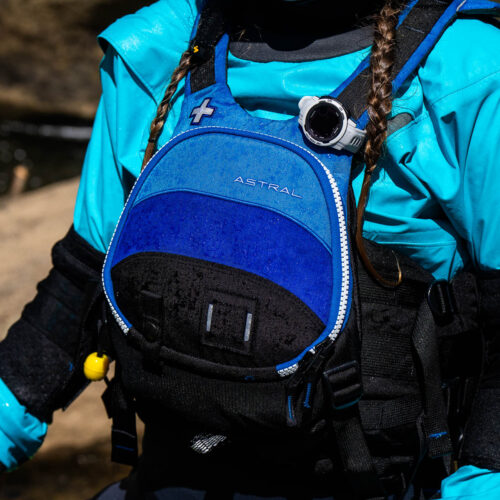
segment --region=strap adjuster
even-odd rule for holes
[[[363,389],[362,385],[361,372],[357,361],[352,361],[335,367],[323,373],[323,378],[325,391],[330,400],[330,403],[333,409],[338,410],[345,409],[358,403],[363,394]]]
[[[443,322],[451,322],[454,314],[458,311],[451,287],[450,283],[445,280],[437,280],[430,284],[427,293],[427,300],[430,308],[436,320]]]

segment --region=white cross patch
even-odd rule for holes
[[[193,118],[191,122],[192,125],[198,125],[204,117],[211,117],[215,111],[215,107],[210,107],[209,105],[212,98],[205,98],[200,107],[195,107],[192,111],[190,117]]]

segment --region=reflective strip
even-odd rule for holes
[[[209,332],[210,332],[213,313],[213,308],[214,308],[213,304],[209,304],[207,318],[206,327],[206,331]]]
[[[244,342],[248,342],[250,339],[251,327],[252,321],[252,317],[253,317],[252,313],[247,313],[245,329],[244,338]]]
[[[228,437],[222,435],[201,434],[194,437],[191,443],[192,450],[200,454],[206,454],[210,452],[214,448],[225,441]]]

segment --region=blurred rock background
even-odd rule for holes
[[[55,241],[63,237],[70,225],[80,169],[100,91],[98,67],[102,54],[96,42],[96,35],[117,18],[152,2],[137,0],[0,0],[0,32],[2,36],[0,53],[0,340],[5,335],[10,324],[18,318],[25,303],[34,296],[36,283],[45,277],[50,267],[50,250]],[[104,386],[95,383],[65,413],[57,412],[42,449],[33,460],[14,472],[0,475],[0,499],[45,500],[79,500],[89,498],[110,482],[126,475],[129,468],[110,463],[110,425],[100,399]]]
[[[91,120],[99,94],[97,70],[101,52],[95,41],[96,35],[117,18],[152,2],[137,0],[0,0],[0,30],[2,41],[0,48],[0,117],[4,119],[41,119],[61,115],[72,119],[79,118]]]

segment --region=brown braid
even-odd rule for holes
[[[186,50],[181,57],[178,65],[172,74],[170,82],[166,89],[163,99],[158,107],[156,116],[152,122],[150,129],[150,134],[141,169],[141,172],[154,154],[156,149],[158,139],[161,133],[172,104],[171,101],[181,80],[187,75],[193,64],[193,52],[190,50]]]
[[[390,281],[381,276],[375,269],[367,255],[362,235],[365,209],[371,184],[371,176],[382,153],[383,146],[387,136],[387,118],[392,108],[392,73],[395,57],[396,28],[398,21],[398,16],[402,8],[401,2],[397,0],[387,0],[376,21],[370,64],[371,70],[371,87],[368,97],[368,108],[369,122],[367,126],[367,140],[364,155],[366,165],[359,202],[357,209],[357,223],[356,242],[361,259],[372,276],[384,286],[398,286],[402,280],[401,269],[398,262],[398,276],[397,281]]]

